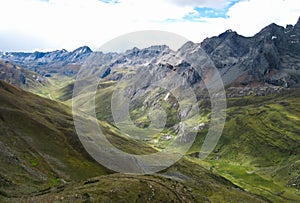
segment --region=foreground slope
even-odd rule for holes
[[[91,159],[83,149],[75,134],[70,110],[65,106],[53,101],[39,97],[1,81],[0,84],[0,146],[0,177],[0,189],[4,195],[11,196],[19,195],[34,191],[42,187],[48,187],[64,181],[79,180],[103,174],[107,174],[108,171]]]
[[[42,202],[53,200],[58,202],[62,200],[66,202],[82,202],[86,201],[91,202],[268,202],[268,200],[262,198],[245,192],[240,188],[232,185],[229,181],[204,169],[193,162],[183,159],[169,169],[159,174],[138,176],[127,174],[116,174],[98,177],[68,185],[43,191],[27,199],[31,201]]]

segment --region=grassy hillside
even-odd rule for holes
[[[261,197],[252,195],[235,186],[230,182],[225,179],[206,170],[194,163],[185,159],[183,159],[172,167],[159,174],[138,176],[127,174],[115,174],[97,177],[71,184],[65,185],[36,192],[29,197],[22,200],[25,202],[29,201],[38,202],[47,202],[51,201],[58,202],[132,202],[269,202]],[[21,200],[12,198],[12,201]]]
[[[108,170],[96,163],[85,151],[80,143],[74,130],[71,113],[69,108],[59,103],[33,95],[3,82],[0,82],[0,145],[0,175],[1,179],[0,184],[0,189],[6,196],[25,194],[41,188],[55,185],[64,182],[75,180],[81,180],[98,175],[107,174]]]
[[[215,175],[192,160],[184,159],[159,174],[143,176],[124,174],[114,174],[94,161],[85,151],[80,143],[74,130],[70,107],[51,100],[40,97],[0,81],[0,183],[0,202],[7,202],[96,202],[116,202],[120,200],[127,202],[159,202],[163,201],[176,202],[219,202],[232,200],[236,202],[265,202],[262,198],[246,192],[220,176]],[[121,149],[130,153],[137,154],[144,152],[151,153],[155,152],[154,148],[122,135],[115,127],[101,120],[100,124],[112,144]]]
[[[228,99],[227,117],[224,130],[220,140],[213,154],[203,161],[200,161],[196,158],[201,147],[206,134],[210,116],[210,101],[202,98],[199,103],[202,121],[197,121],[206,123],[206,127],[198,134],[196,141],[188,153],[196,163],[206,167],[212,171],[230,180],[241,187],[252,192],[265,197],[275,202],[296,202],[300,201],[300,131],[299,123],[300,119],[300,89],[291,89],[280,93],[267,96],[251,96],[234,98]],[[97,103],[96,110],[98,118],[112,122],[110,107],[111,96],[114,89],[114,82],[106,82],[100,83],[96,99]],[[141,98],[131,110],[131,117],[139,127],[147,126],[149,119],[147,119],[147,112],[142,107],[142,102],[146,100],[153,104],[158,98],[149,97]],[[159,134],[154,140],[151,140],[147,143],[158,149],[163,148],[171,141],[164,140]],[[172,99],[168,103],[161,102],[173,121],[176,116],[177,111],[172,107],[177,102]],[[63,95],[70,95],[70,86],[63,89]],[[173,128],[165,129],[164,133],[172,135]]]
[[[229,99],[228,102],[227,118],[223,134],[213,154],[205,161],[214,172],[222,175],[242,187],[250,191],[264,196],[276,202],[300,202],[300,128],[299,124],[300,118],[300,89],[293,89],[280,94],[263,97],[246,97]],[[190,151],[191,156],[197,155],[197,151],[202,142],[201,135],[206,135],[206,130],[199,135],[199,138]]]

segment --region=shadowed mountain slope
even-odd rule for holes
[[[23,68],[7,61],[1,61],[0,59],[0,80],[3,80],[9,83],[27,90],[37,90],[44,87],[49,84],[48,80],[38,74]]]

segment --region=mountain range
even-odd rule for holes
[[[176,69],[176,66],[184,66],[192,68],[190,64],[180,57],[175,58],[171,56],[178,56],[183,50],[192,49],[191,52],[196,51],[200,47],[208,56],[213,62],[215,66],[221,74],[225,86],[254,86],[267,84],[275,86],[288,87],[298,87],[299,83],[299,68],[300,52],[299,48],[300,34],[300,20],[294,25],[287,25],[286,28],[273,24],[266,27],[252,37],[244,37],[231,30],[228,30],[218,36],[206,39],[201,43],[186,42],[179,50],[174,51],[165,46],[155,46],[143,49],[134,48],[123,53],[108,53],[96,52],[107,60],[102,61],[102,66],[109,67],[105,76],[108,76],[110,71],[116,67],[140,64],[147,64],[160,62],[161,67],[167,67],[170,69]],[[46,77],[57,74],[71,77],[77,74],[81,66],[93,52],[89,47],[83,46],[71,52],[65,50],[61,50],[50,52],[44,52],[24,53],[18,52],[0,53],[0,59],[10,62]],[[188,76],[190,81],[196,83],[200,78],[196,74],[192,73]],[[154,57],[155,61],[151,61]]]
[[[0,52],[0,193],[0,202],[117,202],[121,201],[127,202],[300,202],[300,129],[298,124],[300,120],[300,17],[296,24],[283,27],[273,24],[266,27],[252,37],[244,37],[231,30],[207,39],[200,43],[188,42],[177,50],[171,50],[167,45],[156,45],[142,49],[135,47],[123,53],[105,53],[91,50],[87,45],[73,51],[59,50],[51,52],[24,53],[20,52]],[[162,151],[171,146],[174,150],[181,147],[181,137],[177,134],[185,129],[179,122],[185,119],[189,125],[197,125],[191,130],[197,134],[193,145],[178,162],[162,171],[149,175],[118,174],[97,163],[85,149],[76,133],[72,109],[76,103],[82,111],[95,112],[100,127],[109,141],[116,147],[130,154],[150,154],[158,151]],[[147,131],[152,122],[150,113],[157,110],[164,110],[166,117],[165,127],[162,132],[151,136],[137,137],[129,127],[118,125],[112,112],[113,100],[116,89],[120,89],[129,102],[128,114],[133,123],[142,131]],[[205,140],[213,115],[211,98],[226,102],[226,116],[223,133],[213,152],[205,160],[200,160],[201,154],[200,150]],[[162,81],[171,81],[170,86],[189,86],[193,91],[198,102],[191,103],[189,99],[178,101],[179,88],[171,92],[155,85]],[[91,107],[88,101],[92,94],[91,89],[95,89],[95,109]],[[201,117],[196,117],[191,110],[197,106]],[[72,92],[76,86],[82,86],[77,93]],[[94,78],[98,79],[96,85],[90,81]],[[188,136],[182,142],[189,142]],[[87,135],[88,139],[93,141],[91,136]],[[181,109],[182,104],[188,108]],[[221,85],[219,75],[223,79]],[[121,99],[118,104],[123,105]]]

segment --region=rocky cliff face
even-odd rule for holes
[[[277,86],[288,87],[294,87],[299,85],[300,77],[300,19],[295,26],[289,25],[286,28],[273,24],[266,27],[253,37],[246,38],[230,30],[222,34],[217,37],[213,37],[205,40],[201,43],[202,48],[208,53],[221,73],[225,84],[248,85],[258,83],[262,84],[267,83]]]

